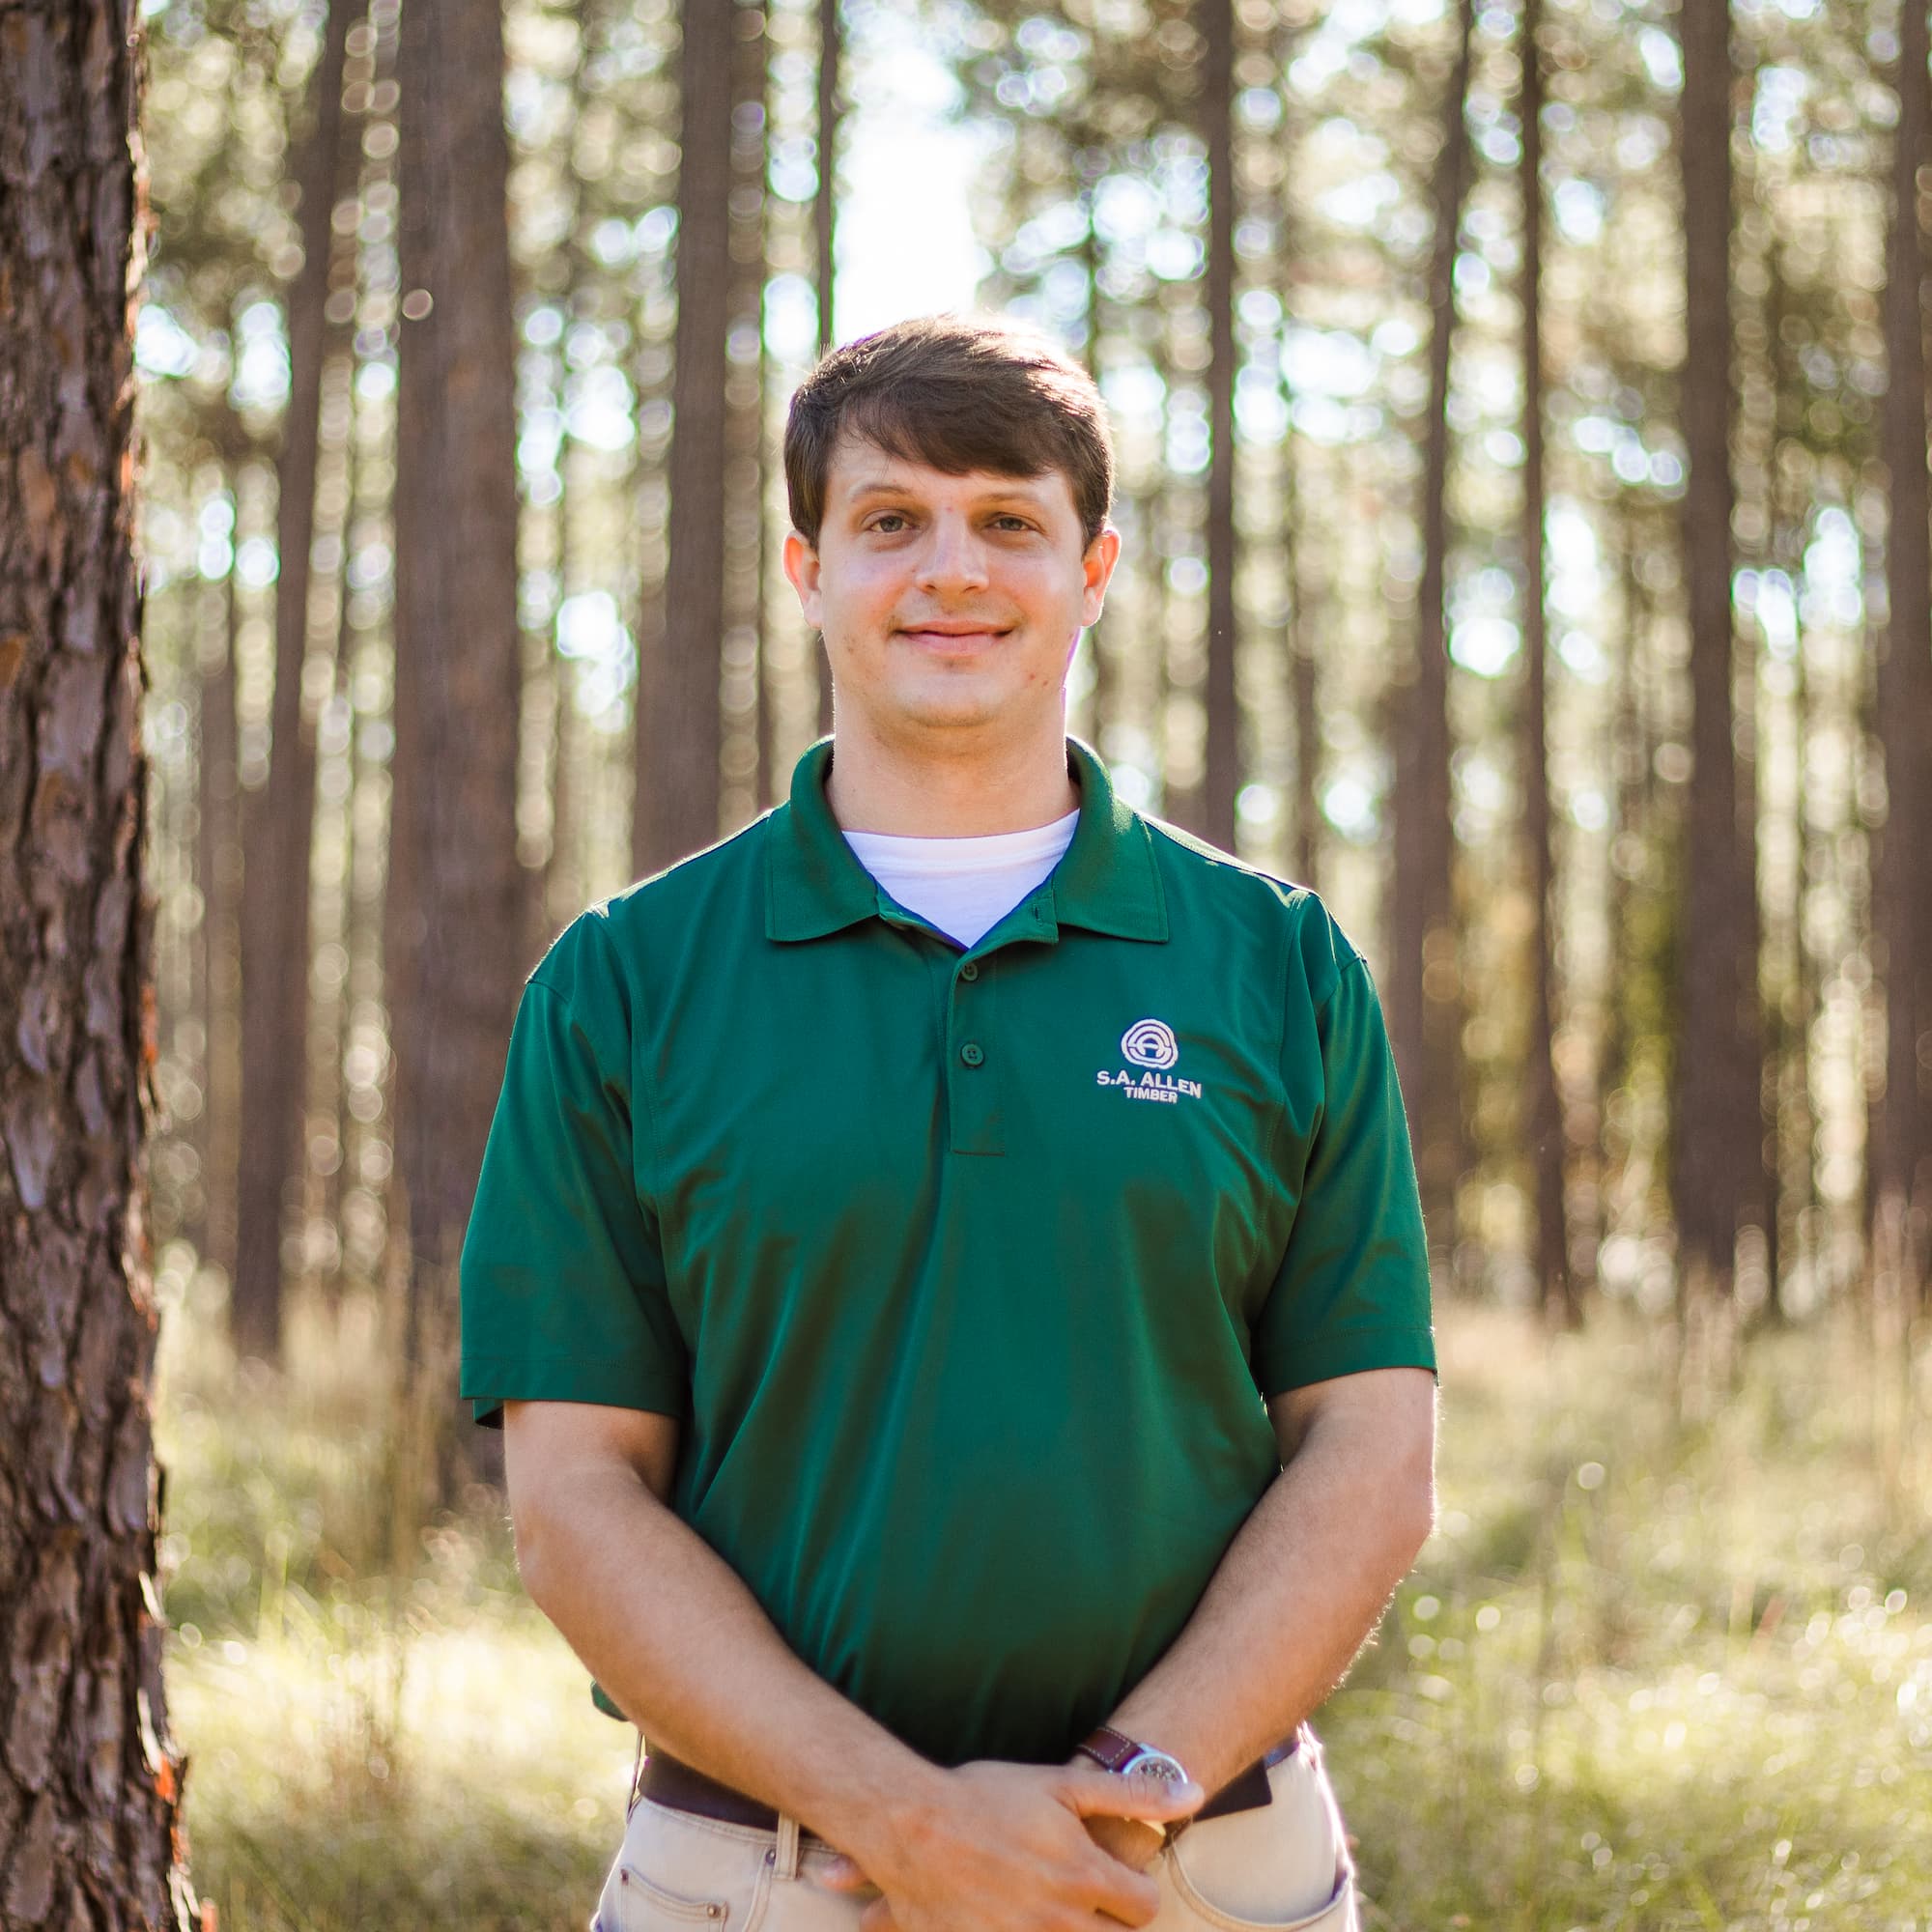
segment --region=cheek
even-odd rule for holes
[[[898,574],[875,562],[870,564],[856,566],[841,574],[836,597],[827,601],[849,618],[863,624],[888,612],[899,592]]]

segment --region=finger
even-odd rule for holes
[[[1089,1835],[1108,1854],[1136,1871],[1146,1871],[1159,1853],[1166,1839],[1162,1827],[1140,1820],[1118,1819],[1096,1815],[1085,1821]]]
[[[883,1896],[864,1909],[859,1921],[859,1932],[895,1932],[895,1923],[888,1901]]]
[[[1111,1858],[1104,1858],[1105,1869],[1098,1874],[1094,1902],[1100,1912],[1131,1927],[1144,1927],[1153,1920],[1159,1910],[1160,1894],[1155,1880],[1130,1870],[1126,1865]]]
[[[842,1892],[866,1889],[870,1882],[857,1861],[845,1854],[839,1854],[828,1862],[814,1865],[811,1874],[813,1882],[829,1889]]]
[[[1165,1822],[1190,1816],[1206,1800],[1205,1790],[1193,1780],[1173,1781],[1141,1770],[1122,1775],[1097,1772],[1091,1776],[1078,1772],[1068,1775],[1062,1787],[1063,1800],[1080,1816],[1105,1815]]]

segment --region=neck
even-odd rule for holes
[[[825,790],[836,820],[844,830],[933,838],[984,836],[1031,829],[1056,821],[1079,807],[1079,791],[1068,771],[1063,719],[1051,715],[1025,737],[1004,732],[998,739],[933,746],[896,742],[870,728],[866,720],[850,715],[838,718],[833,761]]]

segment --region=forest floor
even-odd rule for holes
[[[1372,1646],[1318,1720],[1363,1873],[1365,1932],[1462,1927],[1648,1932],[1932,1932],[1932,1402],[1908,1403],[1851,1321],[1759,1335],[1719,1400],[1681,1382],[1665,1332],[1606,1313],[1582,1335],[1548,1338],[1523,1317],[1451,1307],[1443,1313],[1440,1522]],[[190,1286],[179,1251],[165,1261],[160,1452],[167,1473],[164,1550],[171,1727],[189,1759],[185,1800],[194,1879],[227,1932],[329,1932],[365,1925],[583,1929],[620,1833],[636,1734],[594,1711],[584,1672],[518,1590],[506,1520],[488,1491],[419,1537],[411,1566],[384,1563],[389,1513],[381,1441],[384,1346],[367,1303],[292,1323],[288,1378],[235,1374],[204,1278]]]

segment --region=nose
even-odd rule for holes
[[[962,514],[943,512],[933,517],[917,564],[920,588],[936,592],[967,590],[984,587],[988,580],[983,546]]]

